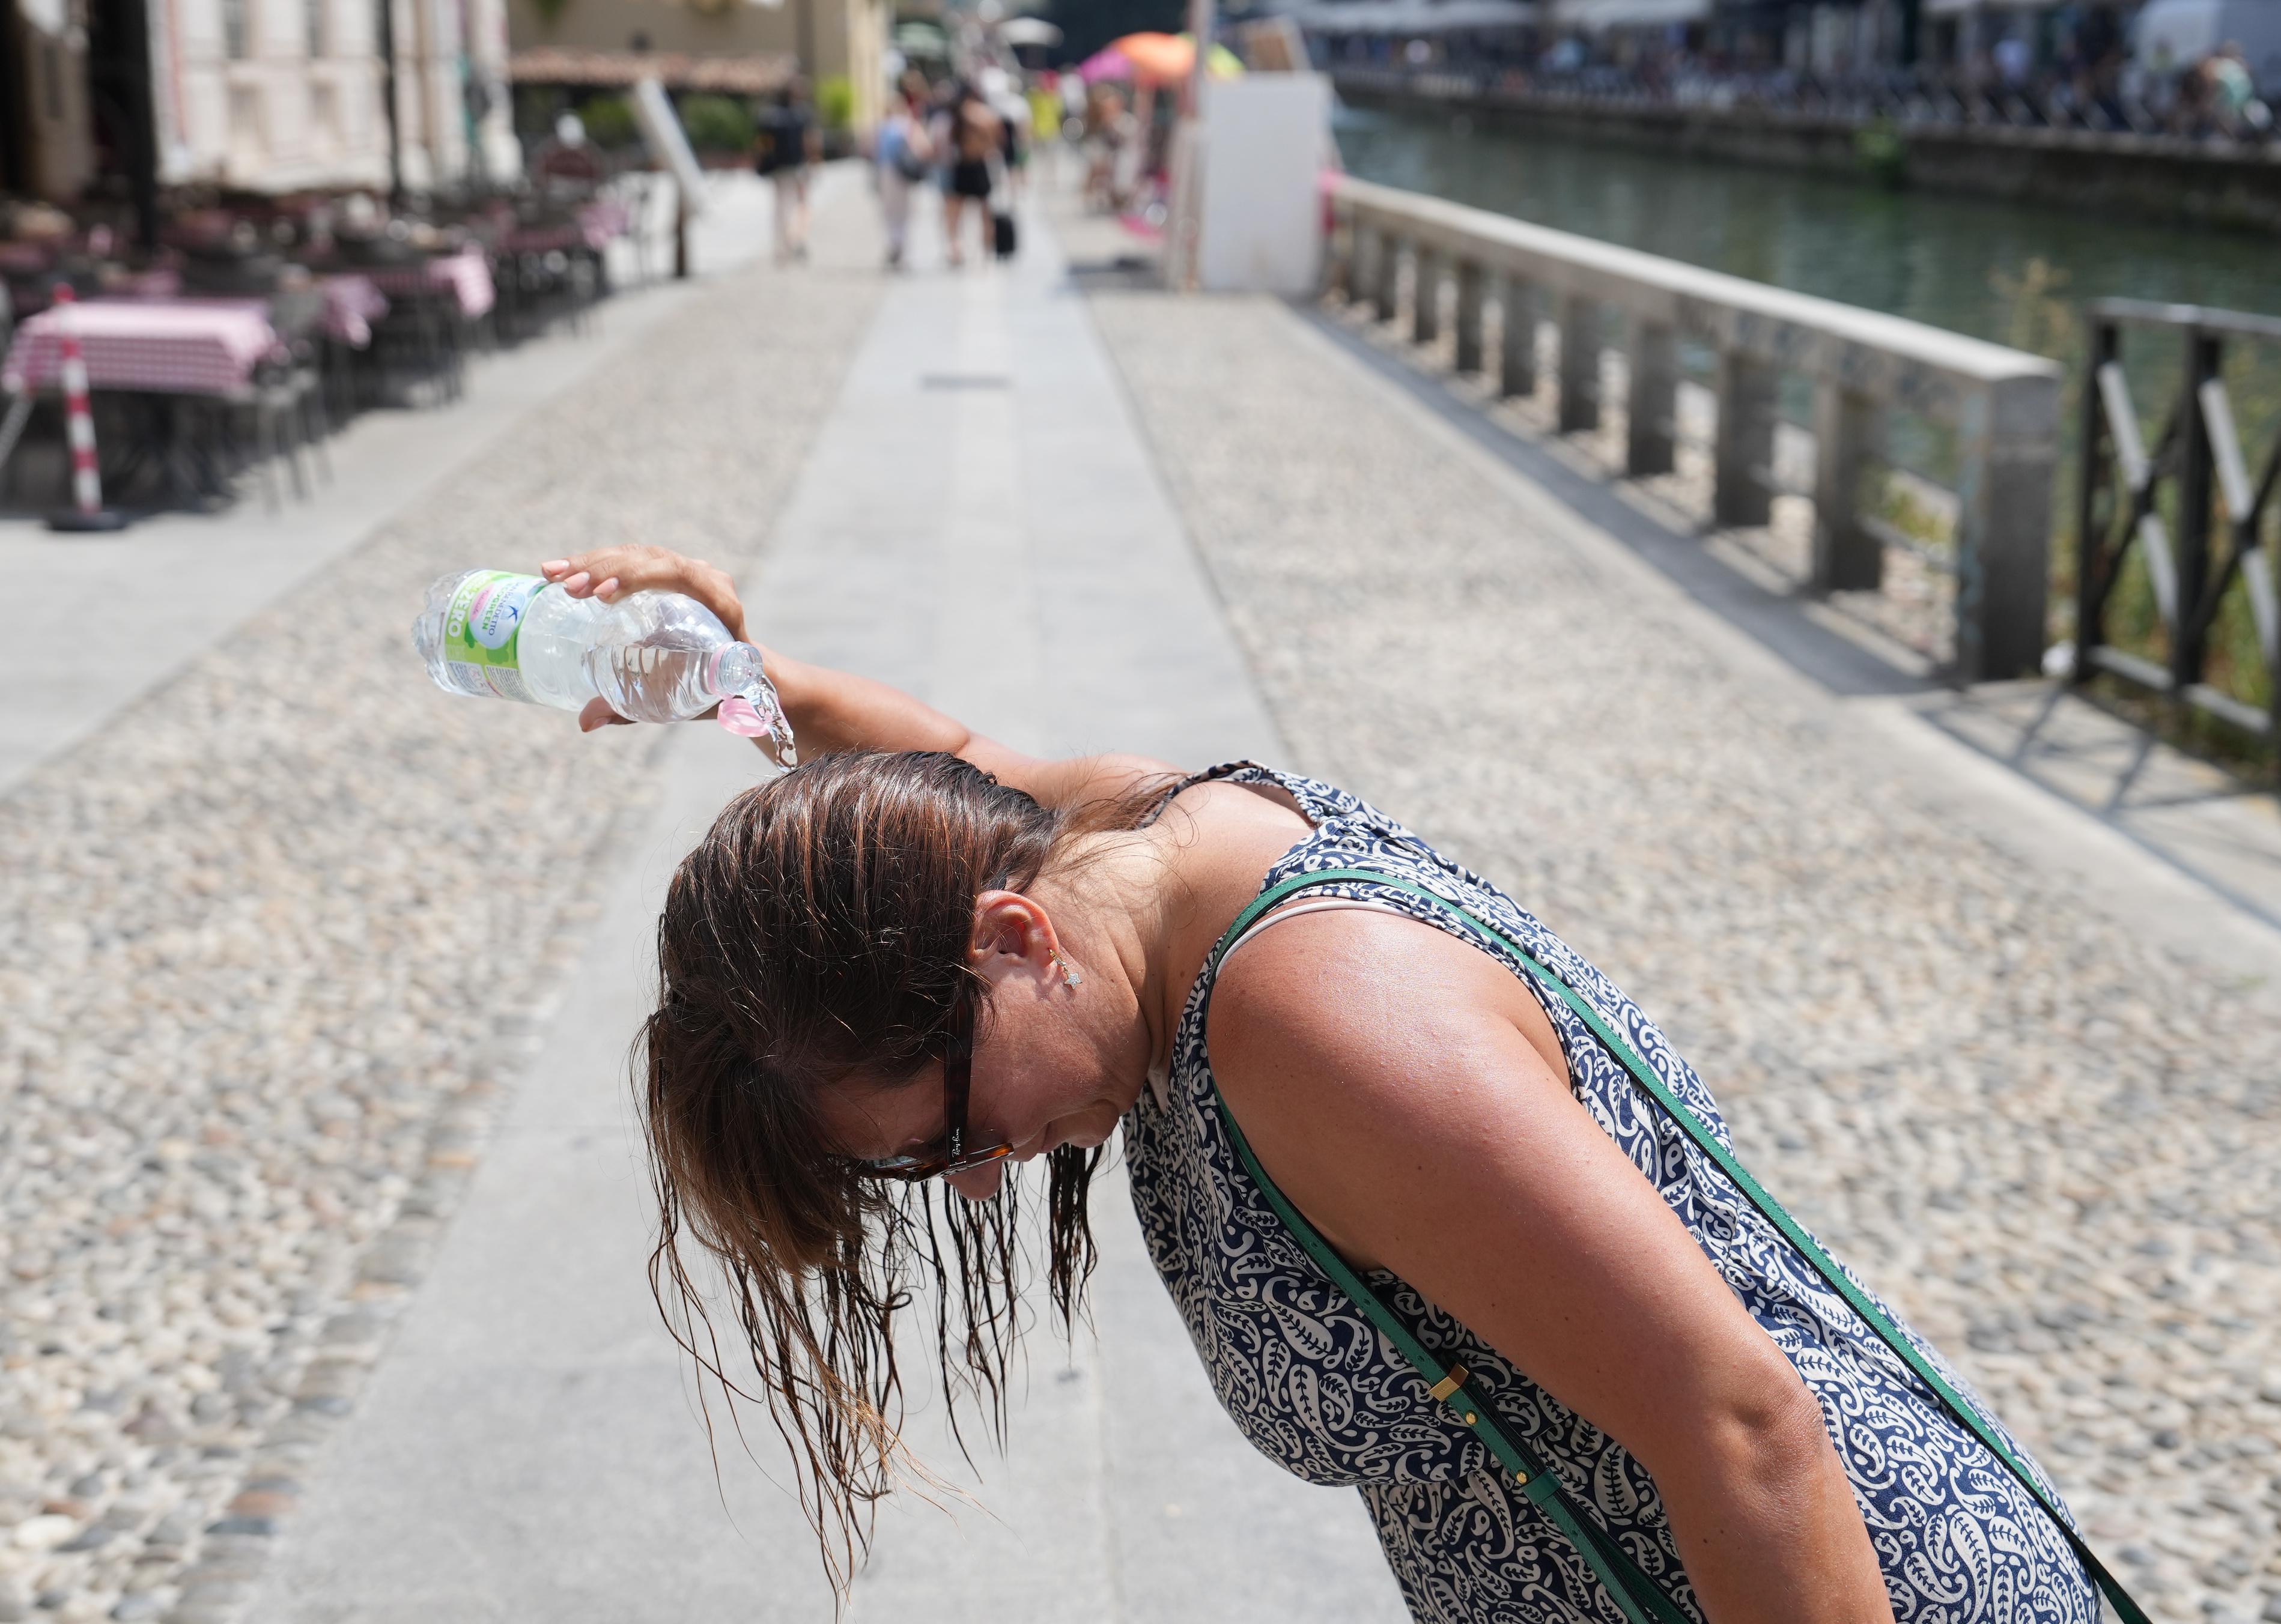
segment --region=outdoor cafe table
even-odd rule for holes
[[[605,196],[587,203],[577,211],[577,223],[587,246],[597,253],[605,250],[611,240],[629,235],[633,224],[632,211],[622,198]]]
[[[0,370],[0,388],[13,394],[54,387],[61,375],[63,321],[69,320],[77,332],[91,389],[174,395],[228,396],[246,387],[259,364],[283,354],[283,345],[271,324],[267,302],[258,299],[197,299],[92,298],[28,316],[19,327]]]
[[[370,322],[386,313],[390,303],[370,275],[358,273],[342,273],[324,275],[318,282],[323,302],[319,325],[325,336],[357,350],[368,347],[372,339]]]
[[[378,266],[362,268],[361,272],[383,295],[413,298],[423,294],[444,294],[452,298],[461,317],[471,321],[489,313],[496,300],[496,290],[488,262],[481,250],[471,247],[452,254],[437,256],[414,264],[396,267]]]
[[[63,322],[70,321],[79,338],[90,390],[133,393],[155,398],[150,441],[131,448],[132,461],[154,455],[169,488],[218,494],[218,479],[183,467],[179,403],[183,397],[228,398],[245,389],[261,363],[285,356],[286,348],[270,321],[268,302],[259,299],[95,298],[54,307],[27,318],[19,326],[0,369],[0,390],[26,398],[60,382]]]

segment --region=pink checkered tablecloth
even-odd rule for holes
[[[329,336],[358,349],[367,347],[371,341],[370,321],[386,313],[390,302],[369,276],[360,274],[343,274],[323,276],[319,283],[323,300],[321,327]]]
[[[602,197],[581,206],[577,213],[578,227],[589,248],[597,252],[601,251],[611,239],[628,235],[632,224],[632,213],[623,200],[614,197]]]
[[[61,370],[61,322],[67,319],[75,324],[92,389],[222,396],[246,385],[258,364],[285,352],[261,299],[97,299],[43,312],[22,321],[0,367],[0,387],[13,394],[53,386]]]
[[[499,248],[510,254],[540,254],[591,246],[588,235],[583,227],[574,222],[539,227],[519,227],[506,233],[500,240]]]
[[[463,315],[473,320],[489,312],[496,302],[496,290],[487,260],[480,249],[470,247],[453,254],[440,256],[417,265],[399,267],[375,267],[364,273],[383,294],[409,297],[429,292],[451,293]]]

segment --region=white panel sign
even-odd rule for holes
[[[1259,291],[1300,296],[1314,291],[1319,274],[1323,217],[1322,177],[1330,151],[1330,89],[1327,78],[1312,73],[1262,73],[1206,85],[1201,238],[1197,265],[1199,285],[1210,291]]]

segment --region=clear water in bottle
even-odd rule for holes
[[[684,594],[637,592],[611,603],[572,597],[540,576],[474,569],[444,576],[432,584],[413,630],[413,644],[438,686],[454,693],[505,698],[576,711],[599,696],[621,715],[636,722],[668,722],[694,717],[718,704],[722,725],[746,736],[768,735],[780,763],[794,762],[791,728],[756,648],[736,639],[707,607]]]

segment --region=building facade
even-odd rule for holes
[[[277,192],[303,188],[403,185],[416,190],[473,179],[509,180],[519,171],[506,84],[507,40],[505,0],[385,0],[387,12],[370,0],[3,0],[11,15],[0,71],[0,98],[11,102],[5,185],[63,203],[80,196],[128,145],[104,120],[146,97],[157,182]],[[397,117],[391,135],[388,95],[392,83]]]
[[[777,60],[796,65],[815,87],[832,79],[845,79],[852,101],[852,124],[860,131],[875,127],[884,107],[890,7],[886,0],[505,0],[509,35],[516,54],[545,52],[552,59],[576,57],[617,58],[619,67],[635,66],[642,56],[701,59]]]
[[[388,96],[391,77],[395,94],[394,176],[415,190],[476,177],[507,180],[518,170],[505,88],[506,35],[503,0],[384,0],[386,13],[370,0],[154,0],[152,12],[153,89],[161,182],[171,184],[209,180],[267,190],[344,184],[387,185],[392,180]]]

